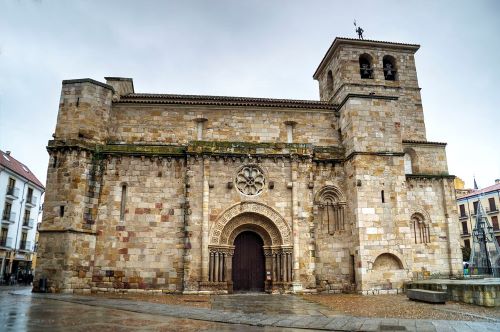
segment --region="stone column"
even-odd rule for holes
[[[204,156],[203,161],[203,178],[202,213],[202,231],[201,252],[202,256],[201,263],[201,267],[202,281],[208,281],[209,249],[208,251],[209,231],[209,179],[210,161],[208,156]]]
[[[296,291],[302,289],[299,279],[299,235],[298,212],[298,180],[297,182],[298,174],[298,159],[292,159],[291,164],[292,195],[292,222],[293,244],[293,253],[292,257],[293,261],[292,267],[293,266],[291,279],[293,280],[293,290]]]
[[[219,252],[215,252],[214,255],[214,277],[213,281],[216,282],[220,281],[219,280],[219,265],[220,263],[219,258],[220,254]]]

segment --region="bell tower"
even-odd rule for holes
[[[426,141],[426,135],[420,91],[418,82],[414,56],[420,45],[342,38],[336,38],[322,60],[313,76],[319,83],[320,99],[342,106],[346,98],[363,95],[367,98],[376,98],[393,97],[396,101],[400,123],[402,140]]]

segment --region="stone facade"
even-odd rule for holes
[[[135,93],[131,78],[107,78],[106,84],[88,79],[63,81],[59,113],[54,139],[47,144],[50,157],[43,222],[40,229],[39,264],[37,275],[47,277],[51,291],[76,292],[106,291],[199,292],[231,292],[233,287],[235,239],[246,231],[256,233],[262,240],[262,258],[265,270],[265,292],[359,291],[366,294],[396,292],[407,282],[423,273],[457,274],[462,271],[453,177],[448,174],[444,143],[427,142],[414,58],[418,45],[336,38],[313,77],[319,82],[321,101]],[[361,56],[370,60],[369,67],[361,67]]]

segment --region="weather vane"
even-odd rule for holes
[[[358,35],[359,40],[360,39],[364,39],[363,36],[363,34],[364,30],[359,26],[357,26],[356,21],[355,19],[354,22],[353,21],[355,27],[357,27],[356,30],[355,30]]]

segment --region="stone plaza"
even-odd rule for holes
[[[342,38],[335,38],[313,76],[319,83],[320,101],[237,97],[136,93],[132,78],[107,77],[105,83],[89,79],[63,80],[56,130],[47,148],[50,155],[43,218],[40,228],[37,277],[47,279],[48,291],[71,293],[109,292],[137,292],[203,294],[254,291],[273,293],[358,292],[364,294],[399,293],[407,281],[434,274],[450,276],[462,274],[462,264],[453,177],[448,173],[445,144],[427,140],[414,56],[420,45]]]

